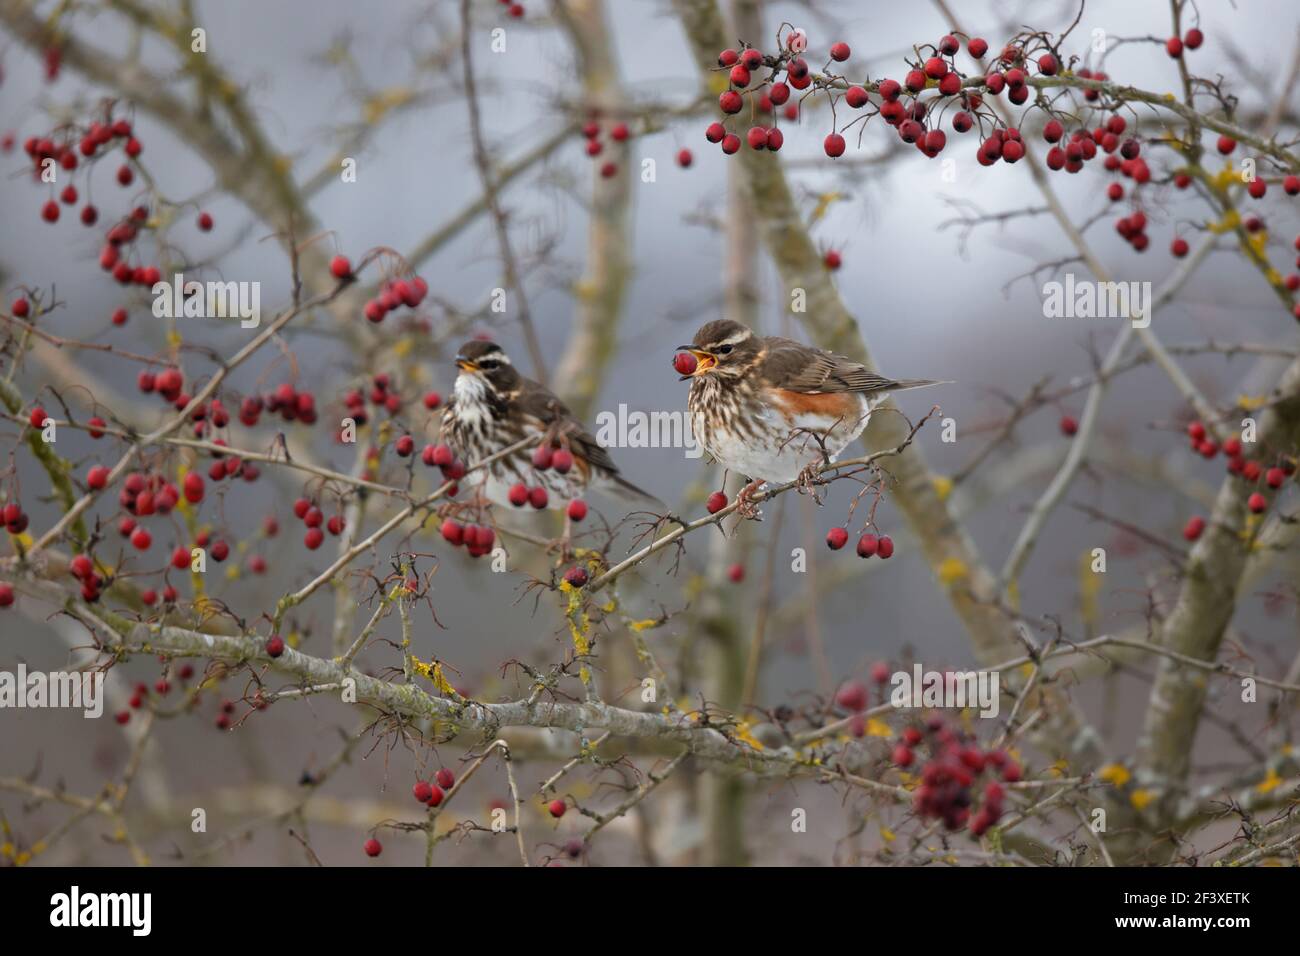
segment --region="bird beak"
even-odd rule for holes
[[[688,351],[697,359],[697,365],[695,370],[691,375],[682,377],[682,380],[700,375],[717,365],[717,358],[710,351],[695,348],[691,346],[680,346],[677,351]]]
[[[470,372],[477,372],[479,367],[476,364],[462,356],[457,356],[455,360],[457,367],[463,371]]]

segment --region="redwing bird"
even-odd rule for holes
[[[534,447],[527,446],[470,475],[488,500],[504,505],[510,503],[509,490],[518,483],[530,488],[543,487],[547,490],[547,508],[560,509],[591,486],[646,506],[663,507],[659,500],[622,478],[608,453],[548,388],[521,375],[498,344],[474,339],[461,347],[455,359],[460,372],[442,419],[443,436],[455,453],[471,466],[525,437],[549,434],[549,448],[567,450],[573,458],[570,468],[534,466]]]
[[[945,383],[928,380],[892,380],[842,356],[781,337],[760,337],[747,327],[731,320],[716,320],[701,327],[691,345],[678,348],[689,351],[698,362],[691,378],[688,402],[694,436],[717,462],[751,479],[746,495],[756,489],[759,482],[783,482],[795,479],[806,468],[823,460],[823,450],[832,460],[863,432],[874,409],[894,391]]]

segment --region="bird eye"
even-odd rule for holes
[[[733,346],[728,344],[720,347],[717,351],[721,354],[728,354],[732,352]]]

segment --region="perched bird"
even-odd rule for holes
[[[514,485],[546,489],[545,507],[561,509],[591,486],[644,506],[663,506],[659,500],[622,478],[608,453],[549,389],[521,375],[499,344],[475,339],[462,345],[455,359],[460,372],[442,419],[443,438],[470,467],[524,437],[550,435],[541,446],[527,446],[470,475],[469,479],[490,502],[511,505],[510,490]]]
[[[745,492],[752,494],[760,482],[790,482],[810,466],[837,455],[864,431],[872,411],[894,391],[944,383],[928,380],[892,380],[842,356],[785,338],[759,336],[741,323],[719,319],[701,327],[691,345],[678,348],[695,356],[695,368],[682,378],[691,380],[688,402],[694,436],[716,461],[752,480]]]

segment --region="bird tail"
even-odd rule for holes
[[[904,390],[944,384],[954,384],[954,382],[946,380],[936,380],[911,379],[897,381],[886,387],[886,390],[893,391]]]
[[[646,506],[658,511],[666,511],[666,505],[661,500],[628,481],[617,474],[606,475],[605,487],[617,497],[626,502]]]

